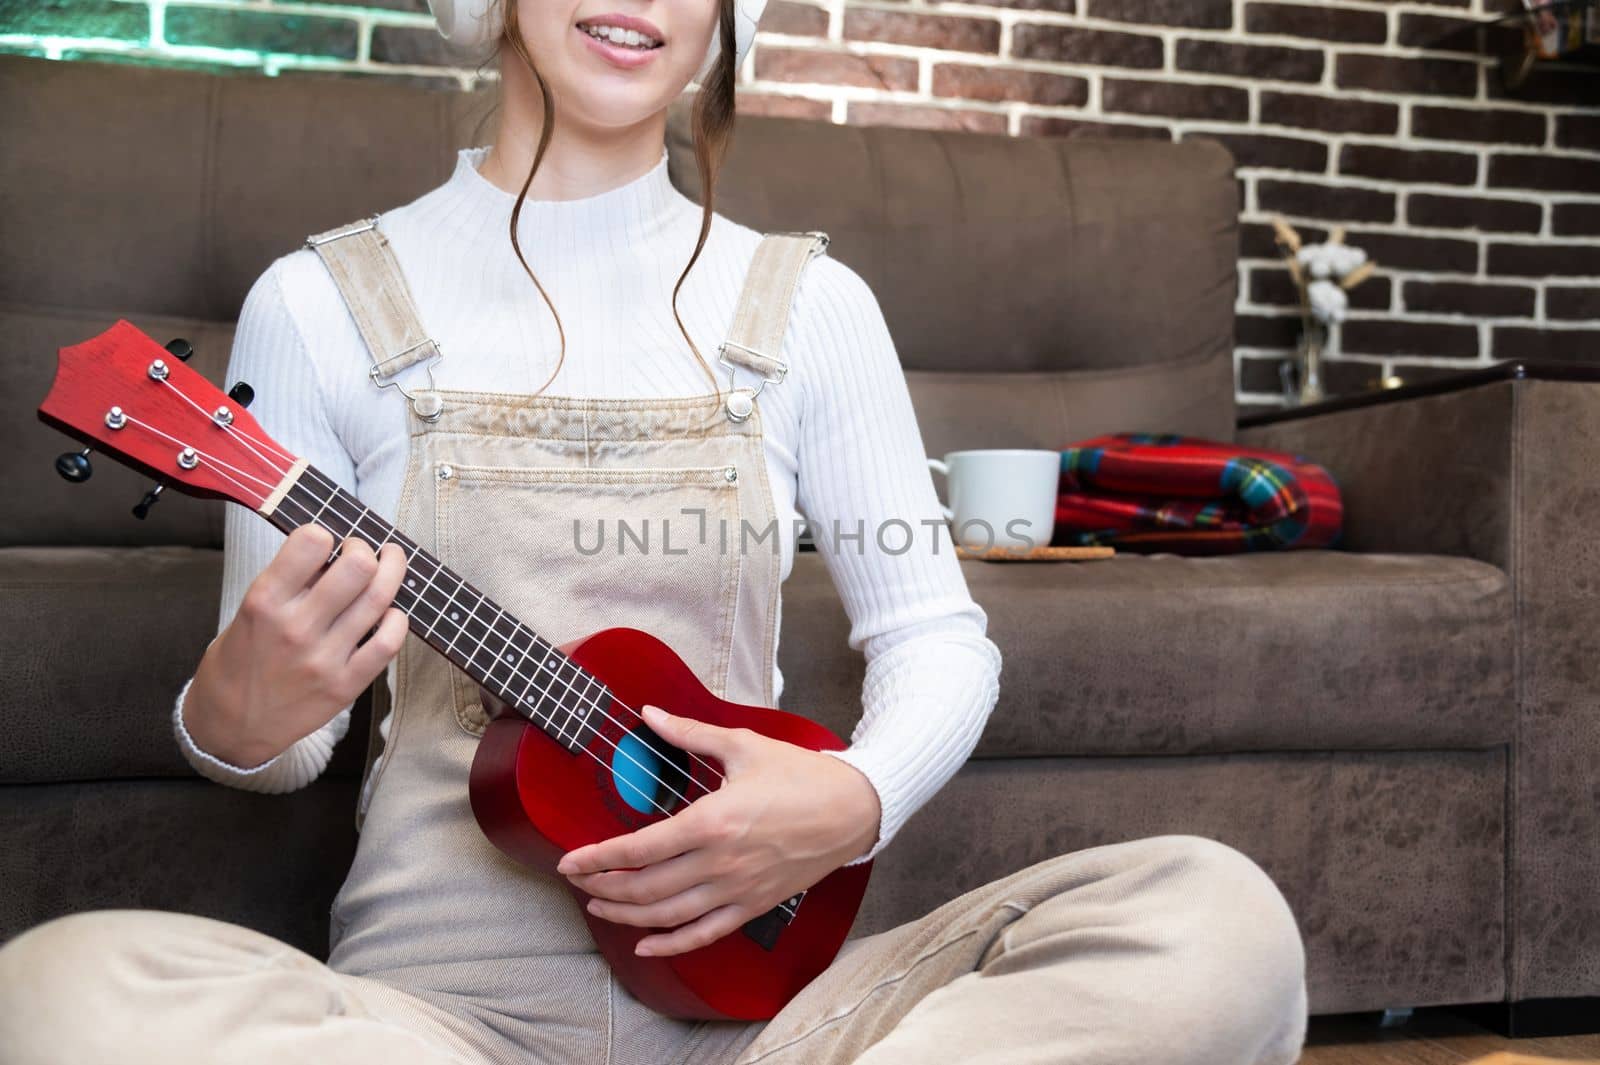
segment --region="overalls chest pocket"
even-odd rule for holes
[[[625,626],[645,630],[668,644],[715,695],[725,696],[744,551],[740,546],[761,529],[741,534],[740,467],[732,461],[709,464],[716,456],[701,454],[693,465],[473,465],[434,461],[436,542],[443,561],[534,632],[558,646],[606,627]],[[475,680],[452,667],[451,697],[457,725],[472,736],[481,736],[488,722]]]

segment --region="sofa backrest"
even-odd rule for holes
[[[833,239],[828,253],[860,272],[878,297],[905,368],[929,454],[982,445],[1056,447],[1103,431],[1138,430],[1230,437],[1234,412],[1231,357],[1238,208],[1231,156],[1215,142],[1014,138],[990,134],[840,125],[779,117],[741,116],[717,193],[717,211],[763,231],[822,229]],[[145,481],[103,460],[89,486],[68,486],[50,466],[69,442],[34,416],[53,373],[55,349],[89,338],[123,316],[162,342],[181,335],[197,347],[195,365],[220,384],[243,296],[267,265],[313,233],[411,200],[448,178],[457,148],[492,141],[495,93],[443,93],[397,82],[313,75],[274,78],[1,55],[0,202],[5,251],[0,257],[0,316],[10,348],[0,359],[0,433],[14,508],[0,544],[220,543],[220,506],[167,495],[146,523],[127,517]],[[668,138],[671,177],[683,192],[699,200],[686,98],[673,105]]]

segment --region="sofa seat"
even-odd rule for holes
[[[961,562],[973,595],[989,616],[989,633],[1003,651],[1000,701],[977,748],[977,758],[1195,754],[1269,751],[1477,749],[1509,743],[1514,727],[1512,612],[1508,578],[1501,569],[1472,559],[1426,554],[1355,554],[1332,549],[1202,558],[1127,554],[1088,563]],[[845,647],[849,624],[818,553],[800,553],[785,590],[779,659],[785,678],[782,707],[815,716],[847,736],[859,713],[860,657]],[[1330,699],[1342,708],[1338,715],[1325,712]]]

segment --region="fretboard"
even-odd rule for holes
[[[376,550],[386,543],[396,543],[406,552],[407,570],[393,603],[408,616],[410,630],[482,686],[570,750],[581,750],[605,716],[611,695],[600,680],[503,609],[328,477],[308,465],[267,518],[286,533],[305,524],[320,524],[336,537],[335,556],[346,537],[360,537]]]

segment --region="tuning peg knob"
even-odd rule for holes
[[[165,344],[165,349],[181,361],[187,362],[193,354],[194,349],[186,339],[176,338]]]
[[[55,469],[62,478],[73,483],[81,483],[88,480],[92,475],[92,467],[88,457],[92,449],[86,447],[79,452],[65,452],[59,455],[55,462]]]
[[[158,500],[164,488],[163,484],[158,483],[152,487],[132,509],[132,515],[141,520],[146,518],[151,508]]]
[[[247,408],[254,399],[254,389],[247,383],[240,381],[231,388],[228,393],[229,398],[243,408]]]

